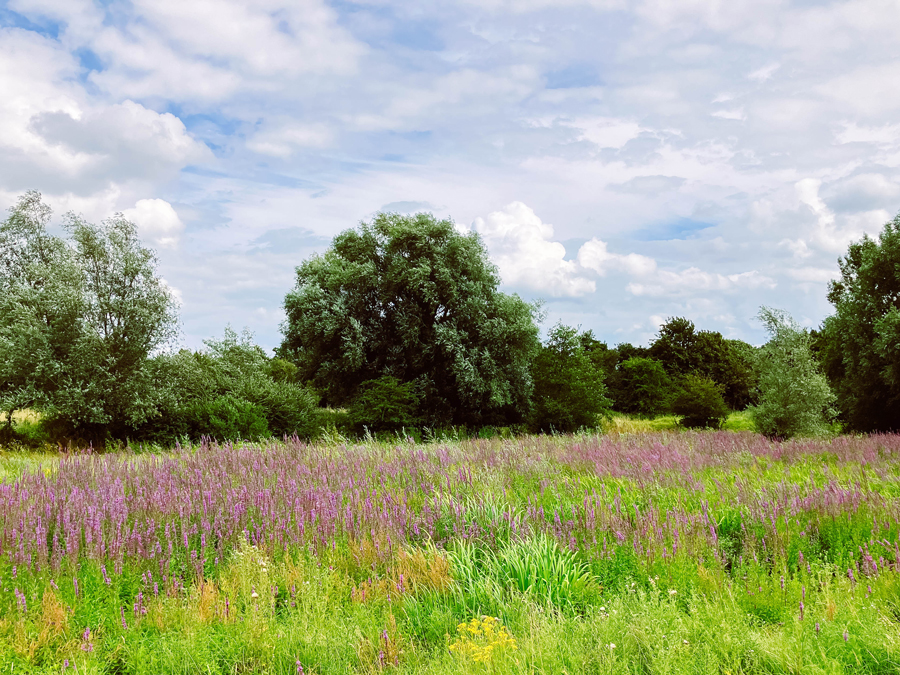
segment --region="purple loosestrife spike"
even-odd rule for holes
[[[804,602],[801,600],[799,604],[800,618],[801,622],[804,618]]]
[[[815,626],[816,634],[818,635],[820,631],[820,623],[818,622],[816,622]]]
[[[849,641],[849,636],[848,631],[845,630],[843,634],[843,638],[845,642],[845,643]]]
[[[123,629],[127,630],[128,628],[124,612],[124,607],[120,607],[120,613],[121,623],[123,627]]]

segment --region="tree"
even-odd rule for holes
[[[752,363],[747,357],[747,344],[726,339],[717,331],[697,331],[692,321],[682,317],[669,318],[661,327],[657,338],[650,346],[648,355],[661,362],[671,377],[678,379],[688,374],[694,374],[708,378],[723,386],[724,401],[733,409],[742,409],[750,403],[754,378]]]
[[[770,437],[788,438],[799,435],[815,435],[825,433],[834,413],[832,409],[834,395],[812,354],[810,336],[785,312],[762,306],[758,318],[766,327],[770,340],[758,351],[757,360],[759,403],[750,410],[758,431]]]
[[[429,214],[404,215],[384,213],[336,236],[328,252],[308,259],[297,268],[297,285],[285,298],[286,321],[281,325],[284,339],[277,354],[296,363],[301,379],[315,387],[328,405],[348,405],[364,383],[388,375],[402,384],[412,383],[418,405],[415,415],[427,424],[507,424],[521,420],[528,409],[532,388],[530,363],[539,345],[534,317],[536,309],[516,296],[498,292],[499,277],[476,233],[461,234],[450,220],[439,221]]]
[[[157,388],[146,366],[149,354],[165,346],[174,335],[177,324],[176,306],[172,294],[156,272],[156,259],[152,251],[142,246],[134,224],[118,215],[96,226],[68,213],[65,224],[69,241],[47,234],[50,211],[37,192],[29,192],[20,199],[0,228],[0,352],[3,381],[0,403],[9,416],[15,408],[34,407],[56,423],[59,432],[96,441],[120,433],[128,426],[141,423],[156,413]]]
[[[615,384],[611,389],[616,410],[643,415],[656,415],[666,410],[672,395],[673,383],[660,362],[652,359],[635,357],[620,363],[614,379]]]
[[[825,371],[834,388],[841,417],[849,428],[858,432],[900,430],[900,214],[885,225],[877,240],[866,236],[850,245],[846,256],[839,259],[841,277],[830,284],[828,298],[835,308],[835,314],[825,320],[819,342]]]
[[[608,381],[611,376],[615,371],[617,364],[620,360],[620,355],[616,349],[610,349],[605,343],[600,341],[595,338],[592,331],[588,330],[579,335],[579,340],[584,351],[588,356],[595,368],[603,373],[605,381]]]
[[[672,408],[674,414],[683,416],[680,423],[684,426],[693,428],[700,427],[706,427],[719,428],[730,412],[722,397],[722,386],[708,378],[691,373],[685,376],[681,381],[681,389],[674,401]]]
[[[606,396],[602,371],[596,368],[586,352],[576,329],[558,323],[550,332],[546,343],[535,358],[533,369],[535,385],[533,407],[530,424],[533,430],[547,432],[553,431],[571,432],[583,427],[587,428],[596,427],[598,416],[609,410],[611,402]]]

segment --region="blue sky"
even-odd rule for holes
[[[547,320],[579,325],[609,342],[645,343],[668,316],[687,316],[700,326],[759,344],[764,336],[754,317],[761,304],[787,309],[804,325],[817,326],[829,311],[825,290],[849,241],[876,232],[900,210],[900,5],[891,1],[663,0],[294,1],[158,0],[7,0],[0,12],[0,208],[28,189],[39,189],[58,215],[71,209],[97,221],[120,210],[135,221],[160,258],[160,271],[182,301],[183,343],[195,348],[230,325],[250,329],[267,349],[278,344],[282,301],[303,258],[326,249],[333,235],[382,210],[433,212],[481,234],[509,292],[546,300]]]

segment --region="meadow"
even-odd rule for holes
[[[749,431],[654,431],[649,423],[625,420],[601,434],[421,442],[397,437],[393,442],[210,444],[141,453],[0,454],[0,673],[569,673],[897,673],[900,665],[900,436],[882,435],[774,442]]]

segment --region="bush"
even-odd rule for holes
[[[350,422],[355,431],[360,432],[365,428],[375,432],[384,431],[397,431],[404,427],[415,426],[417,422],[415,414],[419,398],[415,392],[412,383],[401,383],[395,378],[388,375],[362,384],[349,409]]]
[[[539,432],[573,432],[582,427],[592,428],[597,425],[599,415],[608,412],[611,401],[607,398],[602,372],[595,367],[583,347],[576,330],[560,324],[551,329],[548,340],[537,356],[533,367],[534,389],[534,401],[530,424],[533,430]]]
[[[676,398],[672,407],[674,413],[682,416],[681,425],[691,428],[706,427],[719,428],[724,420],[729,415],[729,410],[723,399],[722,387],[708,378],[694,375],[688,375],[682,380],[681,390]]]
[[[157,413],[145,423],[131,429],[130,438],[168,444],[187,437],[195,439],[206,435],[221,439],[254,438],[269,434],[280,436],[296,434],[302,438],[312,438],[319,434],[322,420],[316,404],[316,397],[310,390],[292,380],[294,369],[292,365],[279,359],[269,359],[261,348],[253,344],[250,334],[239,335],[227,328],[223,339],[206,341],[207,349],[201,352],[182,350],[174,354],[162,355],[150,360],[154,381],[167,383],[159,393]]]
[[[207,434],[219,440],[259,439],[270,435],[264,410],[259,406],[246,400],[238,398],[232,395],[224,395],[204,404],[198,404],[196,412],[196,418],[203,421]]]
[[[662,364],[657,360],[640,357],[635,357],[622,362],[617,369],[612,390],[615,409],[623,412],[644,415],[659,415],[667,410],[672,392],[672,383]]]

